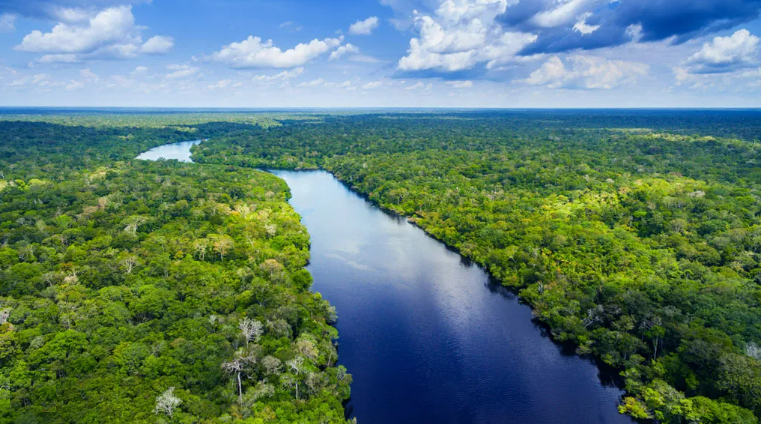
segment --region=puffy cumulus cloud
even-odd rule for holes
[[[174,38],[167,36],[154,36],[147,40],[141,47],[141,52],[148,54],[165,54],[169,52],[174,45]]]
[[[454,81],[449,81],[445,82],[445,84],[454,88],[458,88],[460,89],[465,88],[469,88],[473,87],[473,82],[469,80],[458,80]]]
[[[91,19],[87,25],[77,26],[59,22],[48,34],[35,30],[24,37],[21,43],[15,47],[16,50],[32,52],[73,53],[90,52],[105,45],[112,45],[126,40],[131,43],[136,31],[130,6],[122,6],[104,10]]]
[[[514,60],[516,54],[537,39],[535,35],[530,33],[505,31],[495,19],[505,12],[508,5],[507,0],[446,0],[431,14],[415,13],[415,24],[419,36],[410,40],[410,47],[407,55],[398,61],[398,71],[411,71],[434,70],[442,72],[454,72],[472,69],[475,65],[485,63],[487,70]]]
[[[344,37],[334,38],[327,38],[322,40],[314,39],[308,43],[300,43],[291,49],[283,50],[273,44],[272,40],[263,41],[260,37],[250,36],[245,40],[231,43],[225,46],[219,51],[212,54],[211,59],[226,64],[232,68],[290,68],[301,66],[341,45]]]
[[[636,82],[638,78],[647,74],[649,69],[648,65],[640,63],[606,59],[597,57],[576,55],[568,58],[565,63],[557,56],[551,57],[538,69],[531,73],[529,77],[521,81],[526,84],[554,88],[585,89],[609,89]]]
[[[756,0],[553,0],[519,0],[506,8],[505,12],[498,17],[498,21],[511,30],[535,33],[538,37],[535,43],[528,44],[520,55],[563,52],[575,49],[592,49],[620,45],[634,41],[649,42],[669,39],[673,43],[679,43],[738,25],[759,18],[760,2]]]
[[[36,29],[25,36],[20,43],[14,47],[14,50],[45,54],[36,60],[43,63],[58,62],[73,62],[96,58],[130,58],[142,53],[167,53],[172,46],[171,37],[156,36],[143,43],[140,34],[143,28],[136,25],[130,6],[118,6],[105,9],[91,16],[82,17],[78,11],[71,11],[66,17],[70,22],[60,22],[54,26],[50,32],[44,33]]]
[[[373,16],[364,20],[360,20],[350,25],[349,29],[349,33],[355,35],[370,35],[374,29],[379,26],[379,17]]]
[[[720,73],[733,72],[741,68],[760,67],[760,39],[744,28],[727,37],[715,37],[709,42],[704,43],[702,48],[686,60],[687,70],[692,73]]]
[[[339,47],[330,54],[329,60],[333,61],[338,59],[346,54],[356,54],[360,52],[360,49],[350,43],[345,44]]]
[[[741,29],[729,36],[722,37],[718,36],[709,41],[704,43],[701,49],[689,57],[680,65],[672,68],[676,86],[705,90],[715,87],[725,90],[747,90],[751,88],[756,91],[760,84],[760,39],[745,29]]]
[[[420,25],[420,15],[430,16],[437,20],[439,10],[453,4],[452,10],[464,10],[468,8],[484,8],[490,5],[505,6],[503,11],[494,15],[494,20],[504,32],[532,34],[537,37],[534,41],[525,45],[518,55],[525,56],[563,52],[578,49],[593,49],[616,46],[633,42],[648,42],[668,40],[672,43],[679,43],[740,25],[758,18],[760,13],[760,2],[756,0],[517,0],[496,1],[491,0],[382,0],[382,4],[388,5],[397,13],[393,23],[398,30],[407,30],[414,24]]]

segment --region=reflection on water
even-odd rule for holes
[[[167,159],[168,160],[177,160],[183,162],[192,162],[190,149],[194,145],[198,144],[203,140],[194,140],[190,141],[186,141],[159,146],[151,149],[137,156],[136,159],[149,160]]]
[[[563,351],[562,347],[550,341],[532,321],[530,309],[501,287],[493,285],[482,270],[404,220],[389,216],[352,192],[326,172],[272,171],[286,180],[292,191],[291,204],[301,215],[311,237],[311,261],[308,268],[314,276],[313,290],[318,291],[336,307],[339,315],[340,361],[354,377],[348,410],[361,424],[423,423],[633,423],[628,417],[618,414],[616,407],[621,393],[607,376],[599,376],[599,369],[588,361]]]

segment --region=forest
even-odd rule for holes
[[[195,147],[194,156],[199,162],[241,166],[298,169],[325,168],[380,206],[404,216],[481,266],[533,307],[536,318],[549,327],[555,341],[573,343],[580,355],[592,355],[621,371],[627,394],[619,408],[622,413],[666,423],[759,422],[760,396],[760,170],[759,117],[756,113],[719,114],[661,111],[620,116],[613,113],[540,113],[388,114],[324,118],[321,124],[289,123],[279,127],[232,132]]]
[[[284,181],[256,169],[325,169],[383,208],[403,216],[489,271],[499,282],[515,291],[559,343],[573,344],[578,354],[596,358],[620,371],[627,393],[618,409],[639,419],[670,423],[758,423],[760,406],[760,111],[379,111],[335,114],[320,112],[152,114],[4,114],[0,122],[0,416],[1,422],[225,422],[345,422],[342,401],[349,397],[352,371],[337,365],[335,311],[319,294],[310,292],[309,236],[286,201],[290,195]],[[197,138],[209,139],[192,148],[194,163],[133,161],[138,153],[156,145]]]
[[[140,152],[154,145],[187,139],[188,128],[65,125],[37,122],[0,122],[0,240],[0,422],[19,423],[216,422],[345,423],[342,401],[349,396],[350,375],[337,364],[335,309],[309,288],[312,278],[304,268],[309,258],[309,237],[296,214],[286,202],[289,187],[275,176],[252,170],[164,161],[150,162],[131,160]]]

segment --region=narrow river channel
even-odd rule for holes
[[[531,311],[506,290],[490,282],[489,275],[403,219],[385,213],[343,185],[329,173],[322,171],[271,171],[288,183],[292,193],[291,203],[311,235],[311,261],[308,267],[314,278],[313,288],[338,308],[339,361],[355,377],[347,413],[361,424],[387,424],[506,423],[537,424],[632,423],[631,418],[618,414],[616,406],[622,393],[595,365],[552,342],[532,320]],[[190,148],[199,140],[156,147],[137,158],[153,160],[160,158],[190,161]]]

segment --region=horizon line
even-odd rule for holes
[[[751,107],[747,106],[730,107],[724,106],[671,107],[667,106],[608,107],[477,107],[415,106],[267,106],[245,107],[197,106],[0,106],[0,110],[5,109],[143,109],[166,110],[225,110],[234,111],[257,110],[354,110],[358,109],[367,110],[758,110],[762,111],[762,106]]]

